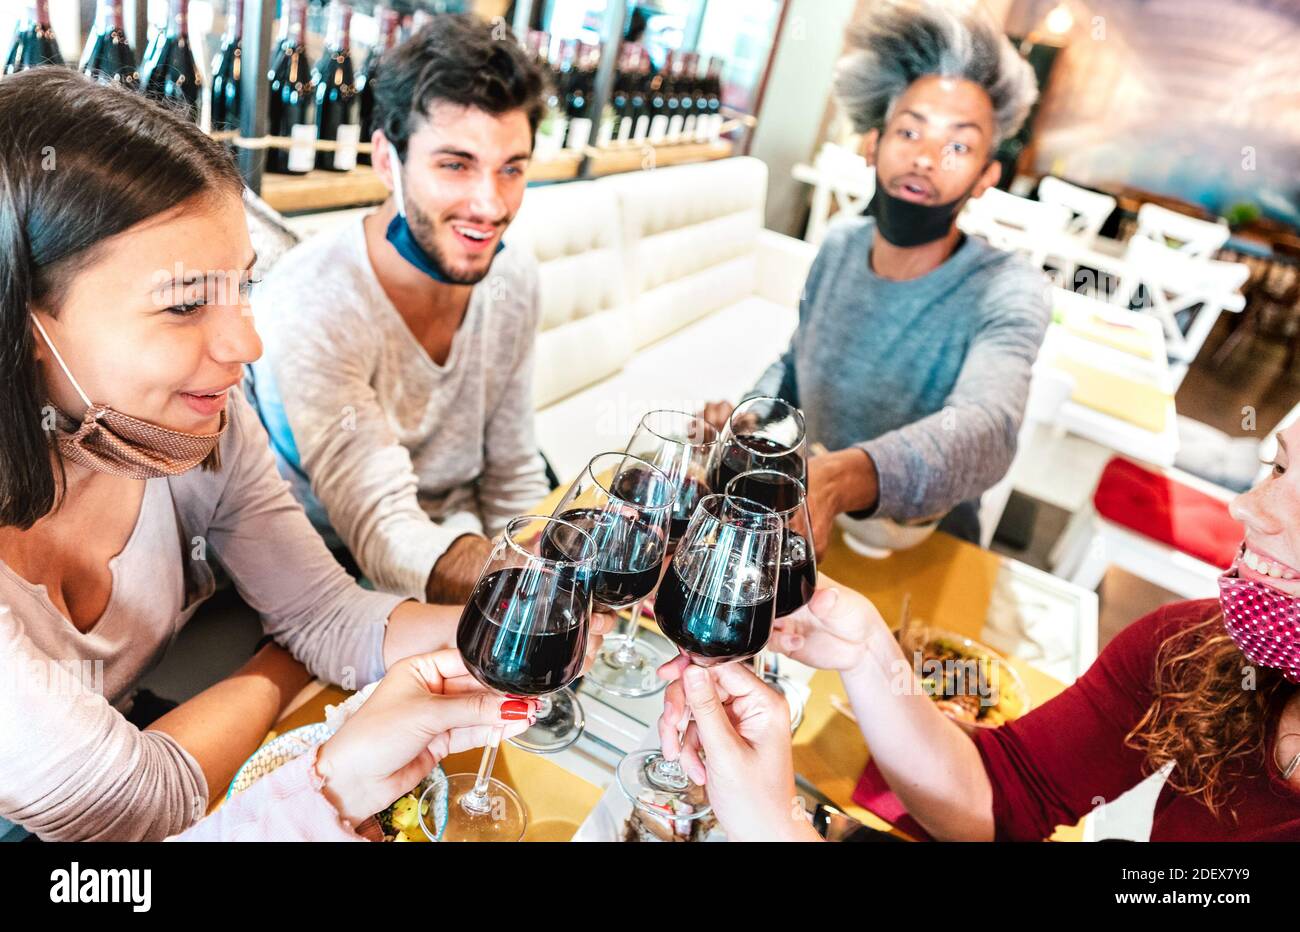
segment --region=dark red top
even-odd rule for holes
[[[1015,721],[981,733],[976,740],[993,788],[993,808],[997,840],[1043,840],[1059,825],[1073,825],[1101,800],[1111,801],[1143,780],[1142,753],[1124,745],[1124,738],[1139,721],[1152,701],[1156,651],[1164,639],[1219,612],[1216,599],[1168,605],[1129,625],[1112,640],[1082,677],[1054,698]],[[1238,781],[1227,803],[1237,811],[1236,824],[1224,811],[1216,820],[1200,800],[1176,793],[1166,784],[1156,801],[1151,841],[1198,840],[1271,841],[1300,840],[1300,793],[1284,783],[1271,753],[1276,721],[1276,709],[1267,725],[1268,773],[1253,772]]]

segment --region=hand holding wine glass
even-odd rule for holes
[[[469,674],[458,651],[449,649],[402,659],[390,668],[371,696],[320,749],[316,768],[325,781],[322,790],[342,816],[357,825],[412,789],[448,754],[486,745],[499,727],[507,737],[522,731],[536,711],[534,700],[511,700],[487,691]]]
[[[722,495],[709,495],[702,499],[670,564],[656,600],[656,616],[663,631],[692,662],[710,667],[752,658],[764,647],[770,635],[775,604],[782,521],[773,511],[753,501]],[[661,809],[668,808],[676,819],[698,818],[710,810],[678,762],[655,750],[630,753],[619,765],[620,784],[634,804]]]
[[[585,652],[591,607],[591,589],[597,552],[595,542],[584,530],[555,517],[525,516],[511,520],[496,544],[462,613],[456,641],[467,670],[481,684],[516,701],[547,695],[568,685],[579,673]],[[502,732],[497,728],[487,746],[477,774],[453,774],[427,788],[420,809],[444,823],[425,826],[426,835],[441,840],[520,840],[527,824],[523,804],[513,790],[491,776]],[[568,544],[564,554],[543,553],[543,541],[561,532]],[[448,795],[446,807],[436,804],[439,793]]]
[[[667,688],[659,729],[665,757],[680,757],[687,771],[696,782],[707,786],[712,809],[730,841],[819,841],[795,790],[788,708],[783,697],[760,681],[745,664],[728,664],[707,668],[685,663],[681,668],[683,675]],[[689,715],[691,722],[679,745],[678,723]]]

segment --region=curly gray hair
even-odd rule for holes
[[[883,128],[897,99],[916,80],[929,74],[970,80],[984,88],[993,103],[996,133],[995,145],[1018,132],[1037,96],[1037,81],[1030,65],[1019,55],[1002,32],[980,8],[959,9],[936,0],[892,0],[880,3],[866,19],[850,27],[849,44],[853,49],[837,65],[834,82],[835,96],[858,133]]]

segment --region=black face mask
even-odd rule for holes
[[[946,236],[952,227],[958,213],[970,192],[946,204],[928,205],[904,200],[891,195],[879,184],[864,214],[874,217],[879,234],[892,245],[902,248],[909,248],[924,245]]]
[[[875,218],[877,229],[882,237],[891,244],[900,248],[909,248],[924,245],[946,236],[955,222],[957,215],[979,181],[979,177],[959,198],[944,204],[926,205],[901,199],[887,193],[877,176],[876,190],[864,213]]]

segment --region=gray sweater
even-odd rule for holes
[[[475,286],[445,365],[436,365],[411,332],[381,286],[369,260],[361,218],[305,242],[283,257],[253,294],[253,307],[266,352],[251,368],[258,409],[270,434],[278,465],[315,525],[331,545],[344,544],[377,588],[421,599],[434,563],[461,534],[495,534],[512,518],[532,509],[550,491],[533,428],[532,371],[539,312],[537,264],[526,251],[509,247],[494,259],[489,276]]]
[[[970,235],[941,266],[920,278],[898,282],[884,279],[872,272],[869,257],[875,224],[871,218],[855,217],[833,225],[811,268],[800,302],[800,322],[787,351],[762,375],[752,394],[776,394],[804,409],[809,440],[835,451],[857,445],[870,453],[879,475],[879,501],[874,514],[900,520],[941,515],[960,503],[974,499],[997,482],[1010,467],[1026,402],[1030,372],[1050,319],[1050,302],[1046,277],[1027,262]]]

